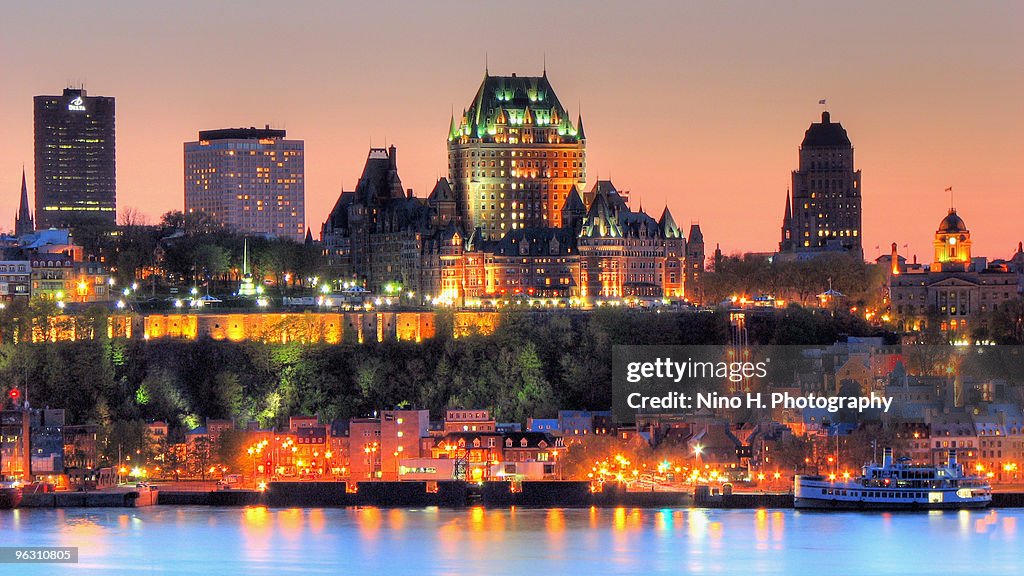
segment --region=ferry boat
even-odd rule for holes
[[[984,478],[967,476],[957,461],[955,449],[949,451],[948,460],[944,466],[918,466],[910,464],[909,458],[900,458],[894,462],[892,448],[884,448],[882,465],[874,463],[864,466],[861,477],[839,480],[832,477],[797,475],[794,482],[794,505],[796,509],[911,510],[986,508],[992,501],[991,485]]]
[[[5,509],[12,509],[17,507],[21,502],[23,494],[23,490],[19,482],[15,481],[0,481],[0,510]]]

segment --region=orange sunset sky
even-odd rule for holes
[[[203,129],[271,124],[306,142],[306,219],[315,236],[341,189],[354,187],[370,145],[396,144],[402,182],[422,196],[446,170],[445,138],[451,111],[466,108],[483,78],[485,54],[492,74],[540,75],[544,56],[554,89],[573,115],[582,108],[588,143],[588,180],[610,178],[656,217],[667,202],[681,226],[699,220],[707,240],[727,253],[776,249],[784,202],[804,130],[821,116],[818,100],[826,97],[832,118],[847,127],[863,177],[865,257],[873,259],[893,241],[910,246],[901,252],[930,261],[932,233],[950,205],[946,187],[954,187],[956,208],[973,232],[975,254],[1009,258],[1024,230],[1024,2],[573,2],[565,1],[475,2],[211,1],[149,2],[100,0],[92,2],[7,2],[0,23],[0,231],[13,229],[23,163],[32,184],[32,97],[83,83],[90,94],[117,98],[118,208],[135,207],[155,221],[163,212],[183,207],[182,144]]]

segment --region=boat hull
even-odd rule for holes
[[[825,480],[820,477],[809,477],[797,476],[794,485],[794,508],[801,509],[841,510],[935,510],[980,509],[991,505],[991,489],[988,485],[920,486],[870,486],[857,481],[838,482]]]
[[[812,498],[797,498],[793,499],[795,509],[816,510],[852,510],[875,511],[917,511],[940,510],[983,509],[990,505],[991,500],[966,501],[958,502],[887,502],[843,500]]]

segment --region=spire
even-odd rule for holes
[[[786,201],[783,221],[781,229],[781,240],[779,246],[780,253],[793,249],[792,226],[792,214],[791,191],[787,189]]]
[[[663,237],[668,238],[678,238],[682,237],[681,231],[677,225],[667,205],[666,205],[658,222]]]
[[[25,171],[23,167],[20,201],[19,210],[16,217],[15,228],[15,234],[19,236],[32,233],[34,230],[34,224],[32,215],[30,211],[29,204]]]
[[[578,116],[577,131],[577,138],[580,140],[586,140],[581,112]]]
[[[243,261],[242,278],[237,295],[248,297],[257,295],[257,290],[253,276],[250,272],[248,258],[248,241],[247,238],[243,240]]]
[[[248,254],[247,243],[247,239],[243,239],[243,275],[249,275]]]
[[[304,244],[309,245],[313,244],[313,238],[312,236],[310,227],[307,226],[306,235],[305,234]]]

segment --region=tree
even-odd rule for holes
[[[989,339],[999,344],[1019,345],[1024,343],[1024,298],[1018,298],[1007,301],[998,308],[987,315],[987,319]]]
[[[193,476],[198,475],[202,480],[206,480],[206,475],[214,454],[214,447],[209,437],[205,435],[198,435],[190,443],[187,458],[187,463],[189,471]]]
[[[249,446],[248,437],[244,431],[231,429],[223,432],[219,437],[214,456],[215,463],[226,467],[229,471],[239,473],[247,472],[250,476],[255,477],[256,471],[253,467],[253,458],[246,452]]]
[[[98,444],[100,448],[100,464],[106,466],[142,466],[153,456],[151,437],[145,422],[138,420],[116,420],[100,428],[98,436]]]
[[[174,373],[167,370],[156,370],[145,378],[136,391],[135,400],[142,408],[144,414],[152,418],[172,422],[177,422],[181,415],[188,410],[189,406],[182,393],[179,382]]]

